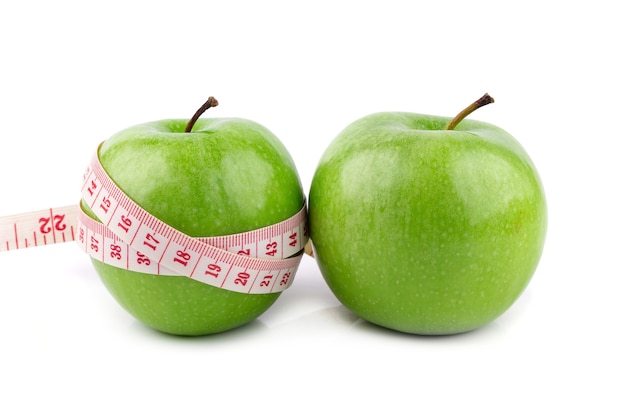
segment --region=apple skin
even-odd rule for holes
[[[131,127],[116,134],[102,144],[99,153],[100,162],[108,174],[124,192],[149,213],[182,232],[195,237],[219,236],[249,231],[283,221],[298,212],[304,203],[304,195],[296,168],[286,148],[269,130],[252,121],[236,118],[202,119],[197,121],[192,132],[184,133],[187,120],[163,120]],[[217,333],[243,325],[255,319],[272,305],[280,294],[245,294],[222,289],[181,276],[160,276],[128,271],[93,260],[94,267],[106,287],[122,307],[146,325],[166,333],[191,336]]]
[[[372,323],[402,332],[427,335],[442,335],[466,332],[480,327],[494,320],[510,307],[527,286],[540,260],[547,229],[547,205],[539,175],[530,158],[519,143],[504,130],[483,122],[464,120],[453,130],[445,130],[450,118],[399,112],[388,112],[369,115],[352,123],[339,134],[323,154],[312,180],[309,198],[309,226],[316,259],[325,280],[339,301],[355,314]]]

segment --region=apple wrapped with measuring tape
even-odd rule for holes
[[[204,111],[218,104],[212,96],[190,120],[162,120],[131,127],[116,134],[101,144],[84,178],[77,242],[92,256],[95,269],[104,284],[121,306],[146,325],[166,333],[181,335],[203,335],[225,331],[248,323],[267,310],[292,282],[306,242],[304,195],[296,168],[287,150],[269,130],[253,121],[237,118],[199,118]]]
[[[313,178],[309,196],[309,216],[311,239],[317,262],[330,289],[346,307],[366,320],[378,325],[403,332],[430,335],[455,334],[478,328],[494,320],[510,307],[527,286],[540,260],[547,228],[547,205],[539,175],[529,156],[518,142],[504,130],[486,123],[463,119],[474,110],[494,100],[486,94],[453,118],[398,112],[376,113],[355,121],[341,132],[323,154]]]

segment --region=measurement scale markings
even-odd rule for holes
[[[19,249],[19,243],[17,227],[17,223],[14,223],[14,231],[15,239],[16,249]]]
[[[75,240],[81,249],[102,262],[118,267],[141,272],[174,275],[183,275],[214,286],[245,293],[262,293],[273,292],[275,287],[281,291],[289,287],[300,262],[300,256],[286,259],[282,258],[302,251],[308,237],[301,235],[305,231],[306,213],[306,204],[293,216],[279,223],[248,232],[216,237],[191,237],[173,228],[145,211],[119,189],[100,164],[96,153],[84,173],[81,191],[85,207],[89,207],[101,221],[90,218],[79,205],[44,210],[0,219],[0,242],[5,241],[0,250],[8,250],[21,248]]]
[[[159,260],[159,264],[179,273],[185,272],[193,276],[198,267],[198,263],[204,258],[216,259],[230,265],[222,284],[226,285],[235,265],[246,268],[244,272],[249,280],[248,270],[253,270],[258,276],[259,270],[270,268],[281,270],[299,265],[300,258],[296,258],[285,260],[252,258],[232,253],[210,245],[215,239],[206,239],[193,238],[178,231],[150,215],[138,206],[118,189],[106,175],[98,161],[94,157],[92,171],[96,174],[96,178],[91,179],[92,189],[94,183],[102,184],[101,190],[110,185],[115,188],[108,190],[111,195],[121,194],[118,203],[128,211],[136,215],[140,222],[134,237],[129,244],[136,249],[143,243],[153,250]],[[266,240],[278,238],[284,243],[286,238],[285,234],[290,234],[294,240],[286,243],[297,250],[296,246],[299,242],[300,226],[292,223],[305,221],[305,206],[301,211],[277,226],[271,225],[256,231],[217,238],[219,240],[229,242],[237,242],[238,246],[242,249],[249,244],[256,249],[258,255],[259,250],[258,237],[279,234]],[[183,271],[187,265],[175,265],[176,257],[165,256],[169,247],[173,243],[188,249],[193,249],[196,261],[191,274],[187,271]],[[160,244],[161,239],[166,239],[165,248]],[[148,242],[148,238],[155,238],[158,242],[154,241]],[[90,194],[89,187],[86,192]],[[191,258],[190,254],[184,254]]]

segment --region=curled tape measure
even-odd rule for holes
[[[283,291],[291,285],[308,240],[306,229],[306,206],[293,216],[279,223],[249,232],[225,236],[202,238],[191,237],[167,225],[144,210],[121,191],[101,166],[96,152],[84,175],[81,189],[84,203],[94,212],[101,222],[92,219],[77,205],[0,218],[0,251],[65,242],[75,240],[82,249],[93,258],[109,265],[133,271],[161,275],[182,275],[209,285],[238,292],[259,294]]]

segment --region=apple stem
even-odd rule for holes
[[[187,133],[191,132],[196,122],[203,113],[210,108],[218,106],[218,102],[212,95],[196,112],[187,124],[184,132]]]
[[[474,111],[481,107],[482,107],[495,101],[490,95],[486,93],[479,99],[474,102],[463,110],[453,119],[449,123],[446,128],[446,130],[452,130],[466,117]]]

